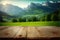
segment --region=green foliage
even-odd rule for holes
[[[26,22],[26,18],[19,18],[19,22]]]
[[[32,22],[33,20],[32,19],[28,19],[28,22]]]
[[[14,18],[12,18],[12,22],[34,22],[34,21],[60,21],[60,10],[57,10],[58,11],[52,12],[52,13],[47,13],[46,12],[44,13],[43,11],[40,11],[40,10],[34,10],[35,13],[32,13],[31,12],[29,13],[29,12],[27,12],[28,13],[27,15],[25,15],[19,18],[17,17],[17,18],[14,17]],[[4,17],[4,18],[3,17],[0,17],[0,22],[4,22],[4,21],[7,21],[8,22],[7,20],[11,20],[10,17],[8,18],[7,17]],[[7,19],[7,20],[3,20],[5,18],[5,19]],[[30,15],[30,13],[32,14]],[[31,9],[32,10],[32,9]],[[29,14],[29,15],[28,14]],[[34,14],[34,15],[33,15]],[[38,15],[37,14],[38,14]]]
[[[22,20],[24,20],[24,22],[31,22],[36,21],[40,21],[39,16],[29,15],[30,16],[26,16],[22,17]],[[21,18],[19,19],[21,20]]]
[[[0,15],[0,22],[3,22],[3,19]]]
[[[25,22],[26,22],[26,18],[23,18],[22,21]]]
[[[55,11],[53,14],[53,19],[52,17],[53,21],[60,21],[59,19],[60,17],[59,18],[60,13],[59,15],[59,10]]]
[[[41,21],[60,21],[60,11],[58,9],[57,11],[47,14],[39,19],[41,19]]]
[[[33,22],[34,21],[38,21],[38,18],[36,17],[32,17]]]
[[[47,15],[46,20],[47,21],[51,21],[51,15]]]
[[[5,19],[4,21],[2,16],[0,16],[0,22],[6,22],[6,21]]]
[[[19,22],[22,22],[22,18],[19,18]]]
[[[18,22],[17,19],[12,19],[12,22]]]

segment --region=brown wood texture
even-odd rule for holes
[[[46,26],[42,27],[24,27],[16,26],[18,27],[14,26],[10,27],[6,26],[8,27],[2,26],[0,26],[0,38],[8,38],[6,37],[11,38],[35,38],[48,37],[48,38],[51,37],[60,37],[60,27],[49,27],[51,26],[47,27],[49,26],[44,27]]]

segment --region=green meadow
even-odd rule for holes
[[[3,23],[5,22],[0,23],[0,26],[60,26],[60,21],[39,21],[41,22],[37,21],[39,22],[7,22]]]

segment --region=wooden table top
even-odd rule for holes
[[[27,27],[15,26],[10,27],[8,26],[0,26],[0,38],[42,38],[40,37],[45,38],[46,37],[47,38],[56,37],[60,37],[60,27],[53,27],[51,26],[47,27],[49,26],[39,27],[29,27],[31,26]]]

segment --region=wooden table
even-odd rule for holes
[[[60,37],[60,27],[56,27],[48,26],[36,27],[29,27],[31,26],[26,27],[16,26],[8,27],[10,26],[0,26],[0,38],[27,38],[31,39],[42,38],[47,38],[56,37]]]

